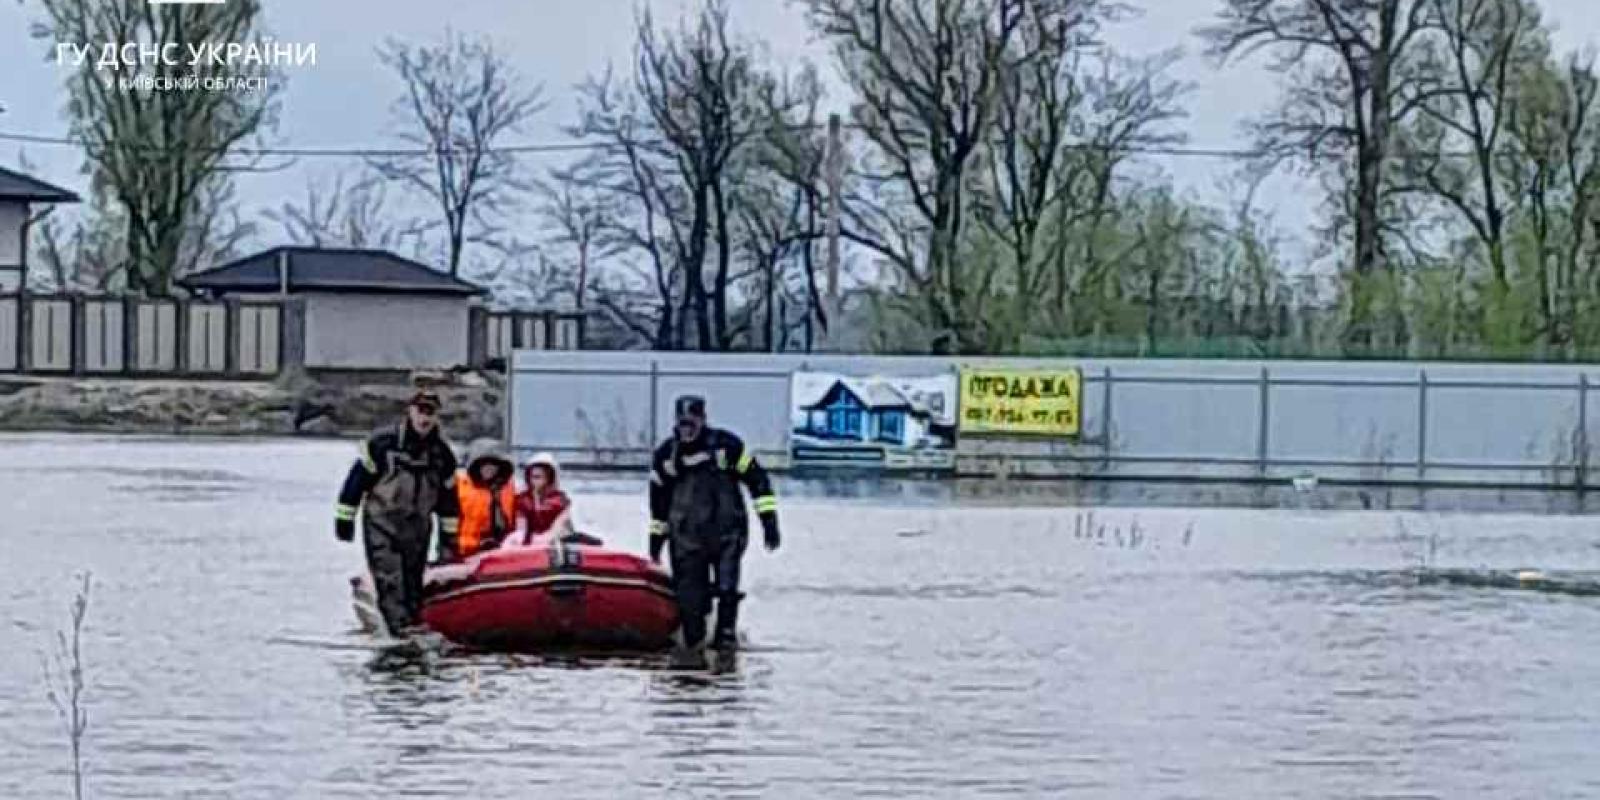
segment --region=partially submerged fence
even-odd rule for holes
[[[0,295],[0,371],[37,374],[226,377],[266,377],[278,374],[283,365],[283,307],[274,303],[146,299],[76,295]]]
[[[790,466],[795,442],[794,373],[820,370],[852,375],[926,376],[970,366],[1026,369],[1077,367],[1083,374],[1081,436],[1052,438],[961,434],[956,441],[956,473],[1159,479],[1215,479],[1280,482],[1302,479],[1419,486],[1469,485],[1568,488],[1582,492],[1600,485],[1590,468],[1600,392],[1595,376],[1584,367],[1389,363],[891,358],[637,353],[518,352],[513,360],[507,430],[518,453],[552,449],[576,465],[642,466],[654,444],[671,433],[671,402],[679,392],[706,395],[714,422],[736,430],[770,465]]]
[[[583,330],[582,318],[577,315],[552,312],[496,312],[486,314],[486,356],[490,359],[509,359],[515,350],[580,350]]]
[[[304,356],[304,347],[294,347],[296,334],[304,336],[304,325],[291,318],[297,311],[288,303],[272,300],[146,299],[63,294],[43,295],[0,294],[0,373],[61,375],[256,379],[275,376]],[[513,349],[580,348],[584,329],[580,315],[555,312],[482,312],[471,314],[469,324],[486,333],[484,350],[469,354],[476,366],[489,359],[507,358]]]

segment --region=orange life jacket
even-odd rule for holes
[[[460,514],[457,541],[458,556],[464,558],[476,553],[487,544],[496,543],[515,529],[516,496],[514,483],[508,480],[496,490],[488,486],[481,486],[462,473],[456,480]],[[503,527],[500,531],[491,531],[494,520],[491,511],[495,502],[499,502]]]

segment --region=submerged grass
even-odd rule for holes
[[[73,793],[75,800],[83,799],[83,745],[89,720],[84,701],[85,684],[82,636],[89,603],[91,574],[85,573],[80,576],[80,585],[70,606],[70,631],[57,630],[52,656],[41,655],[47,697],[63,722],[70,746]]]

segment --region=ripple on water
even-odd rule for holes
[[[362,566],[359,548],[334,541],[326,523],[328,494],[348,464],[348,447],[239,443],[223,448],[154,440],[137,444],[148,468],[104,468],[129,460],[114,440],[29,440],[38,469],[0,468],[0,512],[38,520],[31,545],[7,550],[0,650],[0,696],[11,700],[0,734],[0,797],[64,796],[61,724],[41,691],[36,647],[62,624],[74,569],[92,565],[98,576],[87,629],[92,797],[356,798],[383,796],[781,797],[1256,796],[1270,786],[1278,797],[1600,797],[1600,771],[1590,754],[1600,700],[1588,689],[1600,647],[1600,608],[1593,598],[1418,579],[1419,530],[1445,563],[1471,568],[1600,574],[1586,519],[1438,516],[1399,525],[1387,515],[1095,509],[1108,541],[1074,538],[1070,513],[1038,508],[944,508],[918,496],[921,511],[834,486],[832,500],[789,505],[784,551],[750,553],[744,622],[750,645],[727,675],[683,675],[660,658],[511,657],[453,652],[376,652],[352,627],[344,577]],[[572,483],[584,522],[628,548],[640,546],[642,483],[610,483],[591,493],[579,476]]]

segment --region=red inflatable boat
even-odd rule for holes
[[[525,652],[555,647],[642,650],[666,649],[679,622],[668,574],[640,556],[570,541],[561,543],[490,551],[457,564],[444,565],[428,570],[424,592],[423,623],[453,642],[483,649]]]

